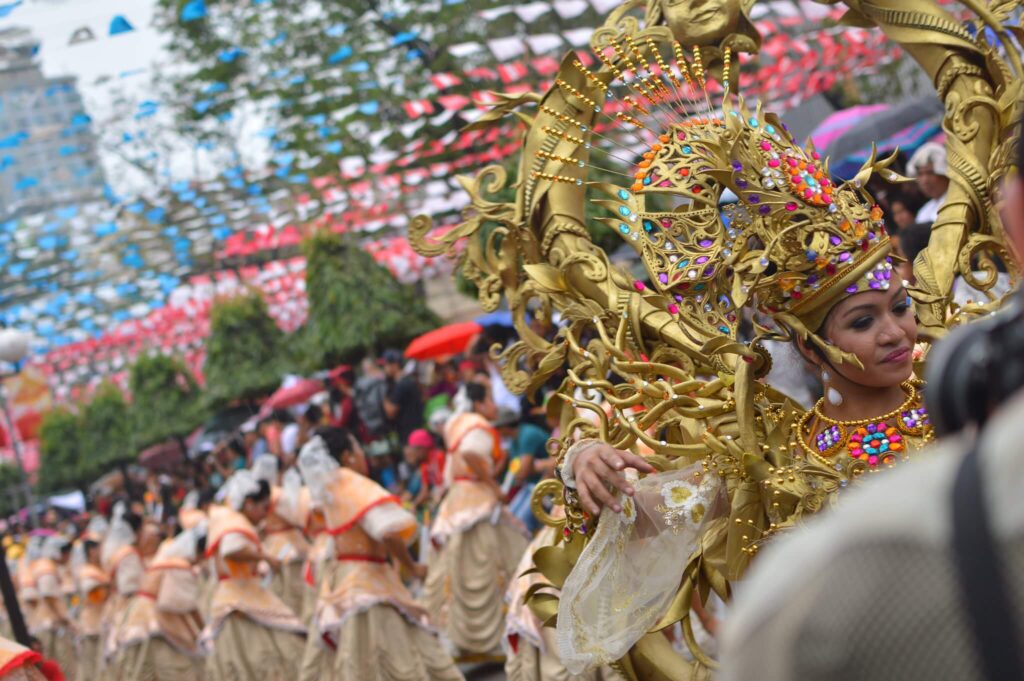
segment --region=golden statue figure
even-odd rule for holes
[[[514,113],[526,126],[512,204],[486,199],[507,184],[504,168],[490,167],[463,183],[473,198],[464,222],[435,243],[429,238],[430,219],[414,219],[410,239],[420,254],[439,255],[466,238],[462,266],[489,311],[507,298],[521,340],[501,354],[503,375],[511,390],[530,392],[565,365],[569,374],[559,393],[561,480],[538,485],[533,510],[560,532],[558,544],[538,549],[533,558],[547,585],[566,590],[567,599],[539,584],[529,590],[530,605],[544,624],[555,625],[567,666],[611,665],[627,679],[669,681],[708,678],[715,663],[696,641],[693,625],[713,593],[725,600],[764,540],[829,505],[847,484],[902,462],[932,437],[907,343],[940,335],[948,325],[998,303],[950,311],[951,282],[958,276],[984,292],[996,281],[993,261],[1006,250],[995,204],[999,180],[1010,170],[1012,125],[1019,116],[1022,68],[1005,23],[1019,2],[965,3],[975,14],[965,26],[931,0],[850,0],[847,21],[878,26],[923,64],[947,107],[946,128],[953,182],[929,247],[916,262],[915,307],[894,275],[882,212],[864,188],[874,175],[892,183],[906,180],[889,168],[896,158],[871,158],[850,182],[837,183],[814,147],[800,148],[779,117],[735,95],[737,53],[756,51],[761,41],[748,17],[753,0],[626,0],[591,39],[599,66],[590,69],[569,53],[548,93],[508,97],[472,126],[481,127]],[[820,374],[826,397],[808,411],[770,385],[768,341],[789,341]],[[645,282],[615,268],[588,236],[587,202],[604,211],[596,221],[634,247],[648,274]],[[649,474],[634,482],[636,497],[617,497],[579,480],[597,456]],[[871,352],[849,342],[835,320],[856,299],[888,321]],[[540,337],[526,323],[527,309],[542,317],[558,308],[564,325],[553,340]],[[878,414],[859,413],[853,395],[877,396]],[[680,656],[665,633],[678,626],[690,658]],[[564,517],[547,515],[542,500],[564,505]],[[753,332],[741,333],[743,317],[753,315]],[[726,189],[739,201],[719,205]]]

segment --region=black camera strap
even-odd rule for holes
[[[976,446],[972,446],[961,462],[953,487],[952,512],[954,562],[959,579],[960,590],[985,678],[989,681],[1001,681],[1009,679],[1024,679],[1024,662],[1022,662],[1017,625],[1001,555],[998,551],[984,499],[979,458]]]

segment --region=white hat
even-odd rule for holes
[[[908,163],[907,174],[910,178],[915,178],[919,175],[920,169],[929,165],[935,175],[947,176],[948,168],[947,152],[944,145],[934,142],[928,142],[920,147],[913,155]]]

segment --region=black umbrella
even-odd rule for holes
[[[825,150],[823,155],[835,160],[841,160],[870,147],[872,143],[886,139],[917,123],[928,120],[934,120],[940,124],[945,112],[944,105],[934,94],[910,100],[868,117],[834,140]]]

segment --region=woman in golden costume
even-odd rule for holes
[[[644,25],[628,13],[645,3],[630,0],[594,36],[599,68],[592,72],[570,54],[548,94],[506,98],[482,126],[520,105],[538,103],[537,116],[519,115],[528,124],[515,203],[493,203],[481,195],[504,184],[503,170],[487,168],[471,189],[474,209],[467,221],[432,245],[426,219],[412,224],[412,239],[422,254],[438,254],[469,235],[463,266],[490,310],[507,295],[522,340],[503,354],[505,383],[526,392],[566,364],[559,482],[543,483],[536,492],[565,506],[565,518],[544,517],[560,531],[560,543],[535,552],[534,565],[551,585],[525,594],[540,621],[557,624],[557,655],[571,673],[609,664],[629,679],[682,680],[709,677],[715,663],[695,641],[692,619],[713,622],[706,610],[713,593],[725,601],[763,541],[836,501],[843,487],[914,456],[931,436],[911,356],[919,328],[934,338],[949,324],[986,311],[998,303],[949,309],[949,282],[980,264],[986,291],[996,276],[990,253],[1008,261],[991,190],[1009,170],[1010,123],[1018,117],[1020,56],[982,37],[988,28],[1010,46],[1009,2],[994,10],[977,7],[973,34],[931,1],[872,0],[851,1],[851,20],[880,26],[924,65],[947,105],[953,187],[936,227],[937,245],[917,261],[920,287],[908,293],[894,277],[881,211],[864,188],[874,175],[893,183],[903,179],[873,155],[850,182],[836,182],[814,148],[799,148],[779,118],[730,94],[713,105],[714,92],[731,93],[732,61],[758,44],[732,34],[694,37],[684,52],[680,33],[721,22],[706,11],[711,4],[746,14],[753,2],[650,0],[645,20],[660,17],[666,25]],[[772,363],[762,341],[791,341],[821,379],[824,398],[806,411],[766,382]],[[582,229],[587,196],[608,212],[601,221],[637,250],[647,270],[643,281],[613,267]],[[536,315],[558,308],[564,325],[553,340],[539,337],[524,324],[528,303]],[[586,181],[590,167],[627,177],[622,186]],[[740,320],[756,310],[764,321],[741,335]],[[681,655],[665,633],[679,624],[685,645]],[[476,232],[497,223],[486,240]],[[707,88],[712,73],[721,87]],[[641,445],[655,452],[641,459]]]
[[[513,571],[528,542],[521,522],[504,507],[501,488],[494,478],[501,456],[499,436],[490,423],[497,412],[486,385],[472,383],[467,386],[468,409],[453,416],[446,425],[444,435],[449,457],[445,470],[447,491],[431,527],[430,537],[433,550],[429,562],[429,573],[425,586],[424,603],[455,648],[460,660],[501,656],[505,617],[505,592],[513,577]]]
[[[463,678],[448,652],[444,649],[426,611],[416,603],[403,583],[394,562],[422,580],[427,570],[412,560],[406,545],[417,533],[416,518],[401,506],[400,500],[365,476],[369,470],[359,444],[344,429],[326,428],[303,447],[299,464],[315,504],[324,510],[328,534],[333,537],[333,556],[328,559],[312,623],[302,677],[343,681],[459,681]]]
[[[275,570],[279,567],[278,559],[266,554],[255,527],[265,518],[270,499],[270,488],[265,481],[257,481],[250,470],[242,470],[235,473],[227,483],[226,505],[210,507],[206,556],[214,560],[219,581],[213,596],[210,617],[202,635],[203,648],[208,652],[207,677],[210,681],[230,681],[241,678],[259,678],[271,681],[292,681],[297,674],[303,651],[305,627],[295,614],[276,596],[263,586],[258,570],[259,562],[264,561]]]

